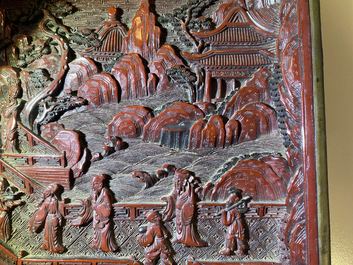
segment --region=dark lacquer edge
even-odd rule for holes
[[[323,54],[322,51],[321,25],[320,16],[320,0],[309,0],[311,22],[312,54],[313,83],[315,123],[315,144],[316,148],[315,153],[316,157],[317,195],[318,234],[319,254],[319,260],[320,264],[327,265],[331,264],[330,251],[330,230],[329,207],[328,184],[327,164],[326,141],[325,107],[324,102]]]

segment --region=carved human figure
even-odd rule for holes
[[[91,245],[92,248],[106,252],[114,252],[118,250],[117,244],[115,240],[112,220],[113,208],[112,204],[113,202],[113,196],[111,191],[107,185],[108,176],[103,174],[94,176],[91,183],[92,189],[92,194],[87,200],[83,201],[84,205],[84,209],[80,215],[80,216],[73,220],[72,225],[76,226],[80,226],[86,224],[92,220],[93,222],[93,239]]]
[[[1,116],[2,128],[1,133],[2,147],[4,151],[11,152],[18,152],[18,142],[17,121],[21,104],[21,100],[19,98],[21,92],[21,88],[18,80],[9,80],[9,77],[7,81],[8,87],[8,96],[5,104],[1,112]]]
[[[246,202],[241,203],[242,199],[242,191],[238,189],[232,189],[230,195],[227,200],[225,209],[222,212],[221,217],[222,223],[226,226],[225,243],[224,247],[220,250],[219,254],[226,256],[230,256],[234,254],[235,250],[239,256],[244,256],[248,254],[248,250],[249,248],[248,243],[247,226],[244,214],[247,210]],[[239,207],[235,205],[239,203]]]
[[[169,238],[169,234],[162,222],[162,218],[158,211],[152,210],[146,214],[146,218],[148,222],[148,226],[140,227],[140,233],[137,237],[138,242],[141,246],[145,248],[145,258],[144,265],[154,265],[160,259],[162,264],[166,265],[170,265],[174,264],[174,263],[171,257],[172,253],[170,246]]]
[[[43,198],[39,205],[37,210],[34,214],[30,220],[29,225],[29,230],[35,233],[39,233],[44,223],[44,233],[43,238],[42,249],[46,250],[53,253],[63,253],[65,250],[62,243],[62,228],[64,220],[63,202],[61,201],[59,193],[61,189],[58,184],[50,184],[43,193]]]
[[[176,230],[174,242],[181,243],[188,247],[203,247],[207,246],[207,243],[201,239],[197,230],[197,203],[200,199],[199,194],[201,190],[199,178],[195,177],[193,173],[184,169],[176,169],[174,177],[174,189],[171,195],[163,199],[168,203],[165,212],[164,220],[169,221],[174,218],[175,222]]]
[[[23,201],[19,199],[15,199],[15,193],[14,195],[11,191],[9,192],[5,192],[9,189],[9,184],[5,178],[0,178],[0,239],[6,242],[10,239],[11,235],[11,213],[14,208],[22,204],[24,202]]]

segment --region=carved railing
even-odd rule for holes
[[[33,133],[32,131],[22,124],[23,123],[18,122],[17,124],[18,126],[18,130],[22,132],[26,138],[30,147],[33,147],[37,145],[41,145],[46,148],[51,152],[54,154],[60,155],[64,157],[64,155],[51,144],[42,138]]]
[[[16,166],[34,166],[59,167],[64,168],[65,166],[65,157],[62,155],[44,155],[22,154],[1,154],[1,157],[8,162],[12,164],[16,164]],[[45,164],[40,163],[45,161]]]
[[[0,173],[4,173],[6,174],[6,178],[11,182],[19,189],[24,192],[28,195],[32,194],[35,190],[39,191],[43,187],[40,183],[24,174],[2,159],[0,157]]]
[[[114,215],[113,219],[116,221],[125,220],[138,221],[142,221],[146,219],[145,215],[148,211],[152,210],[163,211],[166,205],[166,204],[162,202],[160,203],[117,203],[113,204],[114,211]],[[269,218],[267,217],[282,218],[286,211],[286,205],[283,203],[265,202],[255,202],[249,204],[249,211],[245,214],[247,218]],[[215,215],[225,207],[225,203],[211,202],[198,202],[198,219],[210,219],[215,218]],[[72,204],[65,204],[66,219],[71,220],[76,218],[81,209],[81,205],[72,203]]]
[[[66,168],[66,162],[65,153],[58,150],[50,143],[36,135],[22,124],[18,122],[18,130],[24,137],[29,147],[33,147],[40,145],[48,151],[48,154],[34,154],[29,152],[25,153],[4,153],[0,154],[0,159],[1,169],[9,171],[11,174],[9,178],[16,186],[27,194],[33,194],[33,188],[41,184],[46,185],[54,182],[62,185],[65,189],[69,189],[71,185],[70,181],[71,173],[69,168]]]

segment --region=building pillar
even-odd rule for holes
[[[216,101],[217,101],[221,100],[222,96],[222,87],[223,89],[222,84],[223,83],[221,78],[218,78],[217,81],[217,86]]]
[[[212,76],[210,72],[206,70],[205,81],[205,85],[204,98],[204,102],[206,102],[211,103],[211,84]]]

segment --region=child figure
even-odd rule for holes
[[[153,210],[147,213],[146,216],[148,223],[147,227],[140,227],[140,235],[138,235],[137,239],[140,245],[145,248],[145,258],[144,265],[153,265],[157,263],[158,259],[160,259],[162,264],[166,265],[170,265],[175,264],[171,258],[172,252],[169,245],[168,235],[168,231],[163,225],[161,216],[158,211]]]

